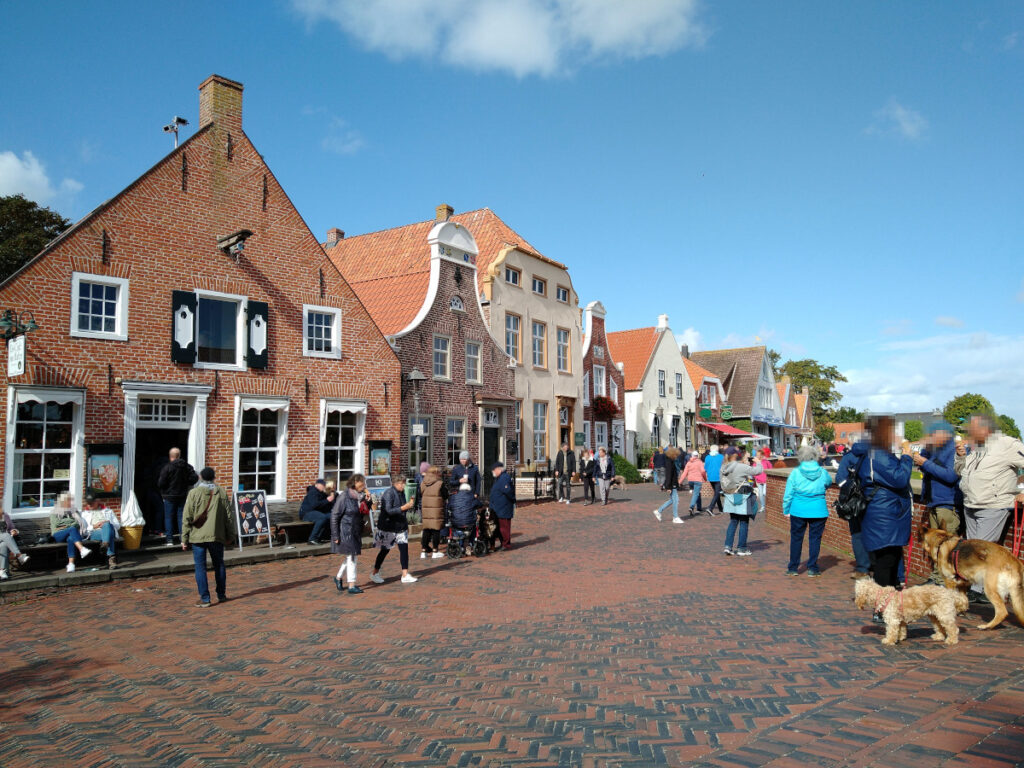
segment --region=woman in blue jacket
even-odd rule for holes
[[[783,501],[783,513],[790,518],[790,556],[787,575],[797,576],[805,532],[809,530],[808,545],[807,576],[814,577],[821,575],[817,562],[822,538],[828,516],[828,510],[825,496],[827,487],[832,483],[831,475],[818,464],[819,451],[815,446],[803,445],[797,449],[798,467],[791,472],[787,481]]]
[[[896,586],[904,547],[909,542],[912,522],[910,480],[913,463],[905,445],[903,455],[898,458],[891,450],[894,438],[894,422],[891,416],[876,416],[869,421],[870,441],[856,443],[851,450],[853,457],[848,465],[844,460],[837,472],[836,482],[841,485],[853,467],[860,479],[868,504],[861,522],[862,541],[869,554],[875,581],[882,586]]]

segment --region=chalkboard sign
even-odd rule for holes
[[[240,551],[242,547],[243,538],[253,538],[266,535],[271,547],[273,546],[273,537],[270,532],[269,515],[267,508],[265,491],[260,490],[252,491],[238,491],[235,495],[235,504],[238,528],[238,544]]]

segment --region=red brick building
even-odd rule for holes
[[[433,220],[349,238],[339,229],[330,230],[325,250],[350,283],[394,349],[402,365],[402,417],[400,454],[396,454],[395,469],[414,473],[422,461],[451,468],[465,449],[483,469],[509,456],[509,441],[514,441],[514,370],[508,366],[508,358],[491,336],[478,298],[477,283],[478,244],[471,229],[453,217],[450,206],[440,205]],[[493,478],[483,472],[486,487]]]
[[[173,445],[197,468],[209,464],[227,489],[264,489],[271,507],[301,498],[307,484],[319,475],[339,480],[368,469],[368,441],[398,439],[401,389],[399,361],[363,306],[327,256],[245,133],[242,124],[242,84],[214,75],[201,84],[198,131],[117,195],[83,218],[0,286],[0,306],[34,314],[39,329],[28,334],[23,374],[6,377],[7,415],[3,428],[4,505],[18,521],[43,523],[57,494],[70,490],[79,500],[86,486],[107,491],[116,510],[135,496],[148,514],[154,515],[155,473]],[[119,476],[117,456],[124,454]]]
[[[605,333],[606,310],[600,301],[592,301],[585,307],[583,315],[583,419],[584,445],[595,451],[603,445],[611,452],[623,454],[625,434],[624,380],[622,366],[614,360]],[[606,410],[599,415],[595,409],[595,400],[602,396],[615,406],[616,412],[610,416]]]

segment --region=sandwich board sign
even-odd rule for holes
[[[242,551],[244,538],[254,538],[267,535],[270,547],[273,547],[273,538],[271,534],[265,492],[261,490],[253,490],[251,491],[238,491],[235,495],[235,500],[238,540],[238,548]]]

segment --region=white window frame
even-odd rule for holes
[[[606,396],[606,370],[604,366],[594,365],[593,368],[593,398]]]
[[[440,381],[451,381],[452,365],[452,337],[441,334],[434,334],[432,338],[431,355],[432,363],[431,367],[432,375],[432,379]],[[436,373],[436,364],[435,355],[437,354],[436,343],[438,339],[444,339],[447,343],[447,349],[445,355],[445,364],[446,372],[443,376]]]
[[[522,327],[523,323],[522,316],[514,313],[505,313],[505,350],[507,355],[518,363],[522,363]],[[514,352],[511,355],[508,350],[509,344],[509,335],[514,333],[516,341]],[[516,320],[516,329],[513,331],[508,327],[511,320]]]
[[[534,294],[539,296],[546,297],[547,295],[547,280],[541,277],[535,275],[531,275],[531,289]],[[540,285],[540,290],[538,290],[538,282]]]
[[[72,272],[70,335],[74,337],[123,341],[128,341],[129,279],[79,272]],[[118,291],[115,312],[115,332],[79,330],[77,326],[81,282],[93,283],[117,287]]]
[[[662,398],[666,397],[666,387],[667,383],[666,378],[666,371],[663,369],[658,369],[657,373],[658,375],[658,397]]]
[[[547,328],[547,324],[541,321],[532,320],[531,323],[531,357],[532,367],[538,369],[548,369]],[[539,339],[541,343],[541,351],[542,359],[541,363],[537,363],[537,354],[536,343]],[[538,337],[535,332],[538,326],[543,329],[543,333]]]
[[[514,266],[505,265],[504,280],[506,284],[522,288],[522,271]],[[511,280],[509,279],[510,275],[515,275],[515,279]]]
[[[245,371],[246,367],[247,335],[246,321],[247,313],[248,297],[239,295],[198,289],[194,291],[196,298],[195,335],[196,341],[196,361],[193,366],[200,369]],[[237,308],[236,315],[236,360],[234,364],[204,362],[199,361],[200,303],[202,299],[237,302]]]
[[[466,381],[469,384],[480,384],[482,381],[482,373],[481,369],[482,359],[482,346],[481,342],[475,341],[466,341],[465,346],[466,365],[465,363]],[[471,358],[475,359],[477,376],[475,377],[470,377],[469,372],[469,361]],[[476,347],[476,355],[470,355],[470,346]]]
[[[610,451],[610,447],[608,443],[608,426],[606,422],[597,421],[599,422],[595,422],[595,443],[597,447],[604,446],[609,453]]]
[[[582,394],[582,399],[585,406],[590,404],[590,379],[591,375],[590,372],[586,372],[583,377]]]
[[[561,328],[556,326],[556,370],[560,373],[571,373],[571,331],[566,328]],[[564,360],[562,353],[561,334],[565,333]]]
[[[569,302],[570,293],[568,288],[564,286],[560,285],[556,285],[556,300],[562,303],[568,304]],[[561,296],[564,292],[564,298]]]
[[[287,500],[287,456],[288,434],[288,412],[290,401],[288,397],[275,397],[235,395],[235,406],[234,459],[233,465],[232,488],[239,491],[239,465],[240,461],[242,420],[244,411],[248,409],[271,409],[277,411],[278,421],[278,428],[275,469],[275,494],[266,496],[267,502],[282,502]],[[247,488],[242,490],[255,490]]]
[[[312,305],[304,304],[302,320],[302,342],[303,356],[330,359],[341,359],[342,355],[341,344],[341,334],[342,312],[340,308],[320,305]],[[333,322],[331,327],[332,337],[332,349],[328,352],[312,351],[308,350],[308,316],[310,312],[333,316]]]
[[[67,399],[74,404],[71,434],[69,492],[74,494],[76,503],[80,504],[84,487],[84,447],[85,391],[65,388],[24,387],[7,386],[7,423],[3,499],[4,509],[8,510],[12,520],[47,518],[54,507],[13,507],[13,500],[17,401],[19,393],[45,401],[49,399]]]
[[[533,401],[531,414],[532,438],[531,453],[534,463],[543,462],[548,460],[548,422],[550,418],[550,412],[549,403],[545,401]],[[539,422],[543,424],[543,431],[537,430],[538,419],[537,406],[541,404],[544,408],[543,419]],[[538,455],[537,448],[542,448],[543,455]],[[539,445],[538,438],[543,435],[543,441]]]
[[[584,440],[583,447],[589,450],[591,447],[591,430],[590,428],[591,422],[584,419],[583,424]]]
[[[677,372],[675,375],[675,385],[676,391],[675,393],[676,399],[682,399],[683,379],[682,373]]]
[[[609,377],[608,379],[609,391],[609,397],[617,406],[618,390],[618,386],[613,378]]]
[[[328,414],[337,411],[342,413],[349,412],[356,414],[356,438],[354,448],[354,468],[353,473],[364,473],[366,465],[365,456],[365,447],[366,443],[365,430],[367,410],[367,404],[363,401],[355,401],[332,399],[321,399],[320,404],[320,431],[318,447],[319,467],[318,476],[324,477],[325,471],[324,455]]]
[[[448,416],[445,420],[446,425],[445,438],[445,448],[446,466],[453,467],[458,463],[458,454],[467,449],[467,419],[463,416]],[[452,437],[457,437],[460,441],[460,446],[455,452],[455,462],[447,461],[452,458],[448,445],[448,440]],[[452,422],[461,422],[461,431],[457,433],[451,431]]]

